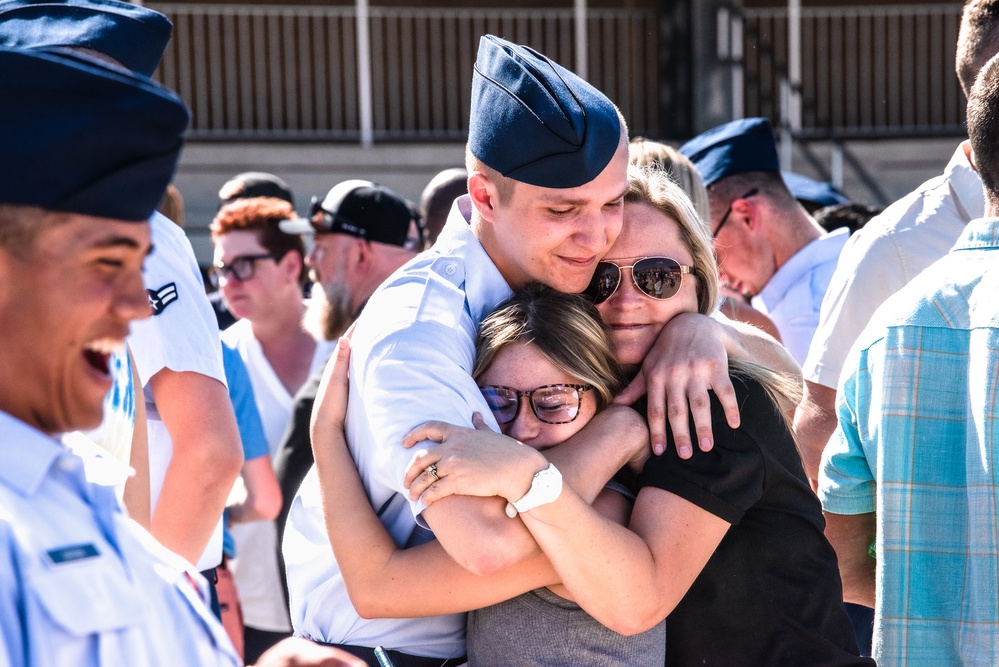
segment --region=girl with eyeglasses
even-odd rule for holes
[[[549,568],[538,563],[520,576],[479,577],[456,566],[436,543],[398,550],[369,505],[342,437],[336,447],[316,448],[316,465],[328,504],[325,513],[329,537],[353,602],[362,616],[374,605],[378,616],[418,616],[472,609],[468,619],[468,656],[470,664],[531,664],[538,665],[599,664],[662,665],[665,658],[664,623],[630,637],[604,627],[574,603]],[[540,284],[531,284],[512,296],[485,319],[478,334],[476,363],[473,374],[503,433],[525,449],[541,452],[576,435],[598,412],[608,407],[615,394],[624,386],[624,376],[604,326],[589,298],[561,293]],[[592,504],[602,517],[625,525],[635,495],[625,482],[610,481]],[[649,439],[639,416],[633,410],[635,427],[617,435],[632,448],[646,451]],[[344,418],[341,413],[319,427],[335,432]],[[406,595],[407,588],[438,589],[428,597]],[[333,367],[347,364],[342,342]],[[541,574],[536,586],[524,584]],[[482,428],[487,428],[479,417],[475,421]],[[329,391],[328,378],[321,392]]]

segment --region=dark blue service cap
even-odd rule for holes
[[[0,46],[10,48],[76,47],[89,49],[115,59],[127,68],[150,77],[158,65],[171,35],[172,24],[164,15],[142,7],[114,0],[1,0],[0,5]]]
[[[729,176],[745,172],[758,171],[781,172],[772,126],[767,118],[747,118],[729,122],[711,129],[693,138],[681,146],[679,151],[693,162],[707,186]]]
[[[491,35],[481,37],[473,75],[469,134],[469,148],[474,156],[503,175],[524,183],[549,188],[576,188],[595,179],[609,163],[621,142],[621,128],[617,110],[605,95],[588,83],[538,52]]]
[[[129,221],[146,221],[153,214],[174,174],[189,118],[187,107],[174,93],[143,76],[136,75],[75,53],[0,49],[0,173],[0,202]]]
[[[786,186],[796,200],[807,202],[822,207],[846,204],[850,201],[836,190],[832,183],[819,181],[804,175],[792,172],[782,172],[782,176]]]

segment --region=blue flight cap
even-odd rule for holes
[[[693,138],[681,146],[679,151],[693,162],[703,179],[706,187],[724,178],[744,172],[759,171],[781,172],[772,126],[767,118],[747,118],[733,121],[713,128]]]
[[[821,182],[806,176],[792,172],[782,172],[782,176],[786,186],[796,200],[811,203],[820,208],[830,206],[846,204],[850,201],[837,191],[830,182]]]
[[[190,113],[174,93],[143,76],[107,66],[95,59],[66,51],[16,50],[0,48],[0,156],[0,202],[128,221],[147,221],[154,211],[175,171]]]
[[[547,188],[573,188],[594,180],[610,162],[621,141],[621,127],[617,110],[606,96],[581,78],[534,50],[491,35],[481,37],[473,75],[469,135],[469,148],[474,156],[503,175],[524,183]]]
[[[158,65],[171,35],[172,24],[164,15],[142,7],[115,0],[1,0],[0,5],[0,47],[21,48],[72,47],[89,49],[113,58],[129,69],[150,77]]]

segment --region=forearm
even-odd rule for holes
[[[825,512],[826,526],[825,533],[836,552],[843,586],[844,601],[871,607],[875,605],[875,582],[876,560],[870,556],[870,547],[874,543],[876,534],[876,512],[856,515],[842,515]]]
[[[549,557],[563,584],[579,605],[602,624],[622,634],[629,635],[649,629],[665,618],[682,599],[715,551],[729,528],[729,524],[679,496],[657,488],[648,487],[639,492],[627,530],[597,514],[566,488],[556,501],[527,512],[524,521]]]
[[[243,462],[238,430],[225,387],[217,380],[195,373],[180,373],[164,370],[154,376],[150,382],[160,416],[171,437],[172,455],[151,521],[151,533],[166,547],[195,563],[203,552],[221,516],[230,490]]]
[[[409,549],[399,549],[375,514],[345,444],[326,434],[313,438],[327,533],[351,601],[359,615],[366,618],[419,617],[461,612],[497,603],[538,587],[558,583],[554,571],[543,556],[538,556],[488,577],[477,576],[456,563],[437,541]],[[504,517],[509,524],[521,524]]]
[[[578,604],[604,626],[622,634],[631,635],[649,629],[665,617],[658,586],[656,562],[647,544],[636,534],[593,511],[580,497],[568,489],[564,489],[558,500],[523,514],[524,521],[545,553],[549,556],[560,580]]]
[[[612,477],[638,455],[647,455],[649,451],[649,441],[648,430],[642,417],[634,410],[624,406],[612,405],[593,418],[588,425],[570,440],[544,452],[545,457],[556,466],[562,475],[564,484],[568,484],[585,503],[590,505]]]
[[[133,384],[135,388],[135,408],[134,423],[130,453],[130,465],[135,472],[126,482],[123,497],[123,501],[131,518],[140,524],[148,531],[151,524],[151,501],[149,460],[148,451],[148,434],[145,404],[143,399],[141,383],[133,360],[132,367]]]
[[[822,454],[837,425],[835,406],[836,390],[809,381],[805,381],[803,398],[795,413],[794,422],[794,430],[805,471],[814,488],[817,482]]]
[[[175,447],[156,506],[151,518],[151,532],[164,546],[187,559],[192,564],[196,563],[205,549],[222,514],[229,491],[235,478],[233,474],[223,474],[211,468],[216,464],[216,459],[201,452],[194,455],[179,454]],[[198,443],[195,447],[203,447],[205,443]]]
[[[226,508],[230,522],[235,523],[260,520],[273,520],[281,509],[282,495],[269,458],[267,454],[245,461],[241,474],[244,493],[239,502],[234,503],[230,501]]]

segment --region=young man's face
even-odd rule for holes
[[[31,246],[13,254],[9,248],[0,248],[0,320],[3,329],[0,344],[0,409],[48,434],[92,428],[101,423],[103,400],[113,383],[108,366],[109,353],[123,345],[131,321],[150,315],[149,300],[142,281],[142,264],[151,247],[149,223],[132,223],[75,214],[45,213],[38,209],[28,209],[44,226]]]
[[[599,259],[603,257],[620,232],[623,218],[623,199],[628,189],[627,169],[628,161],[627,141],[622,140],[613,158],[594,180],[576,188],[556,189],[539,187],[517,182],[508,201],[499,203],[491,213],[484,239],[487,251],[511,287],[517,289],[532,281],[539,281],[563,292],[580,292],[587,287]]]

